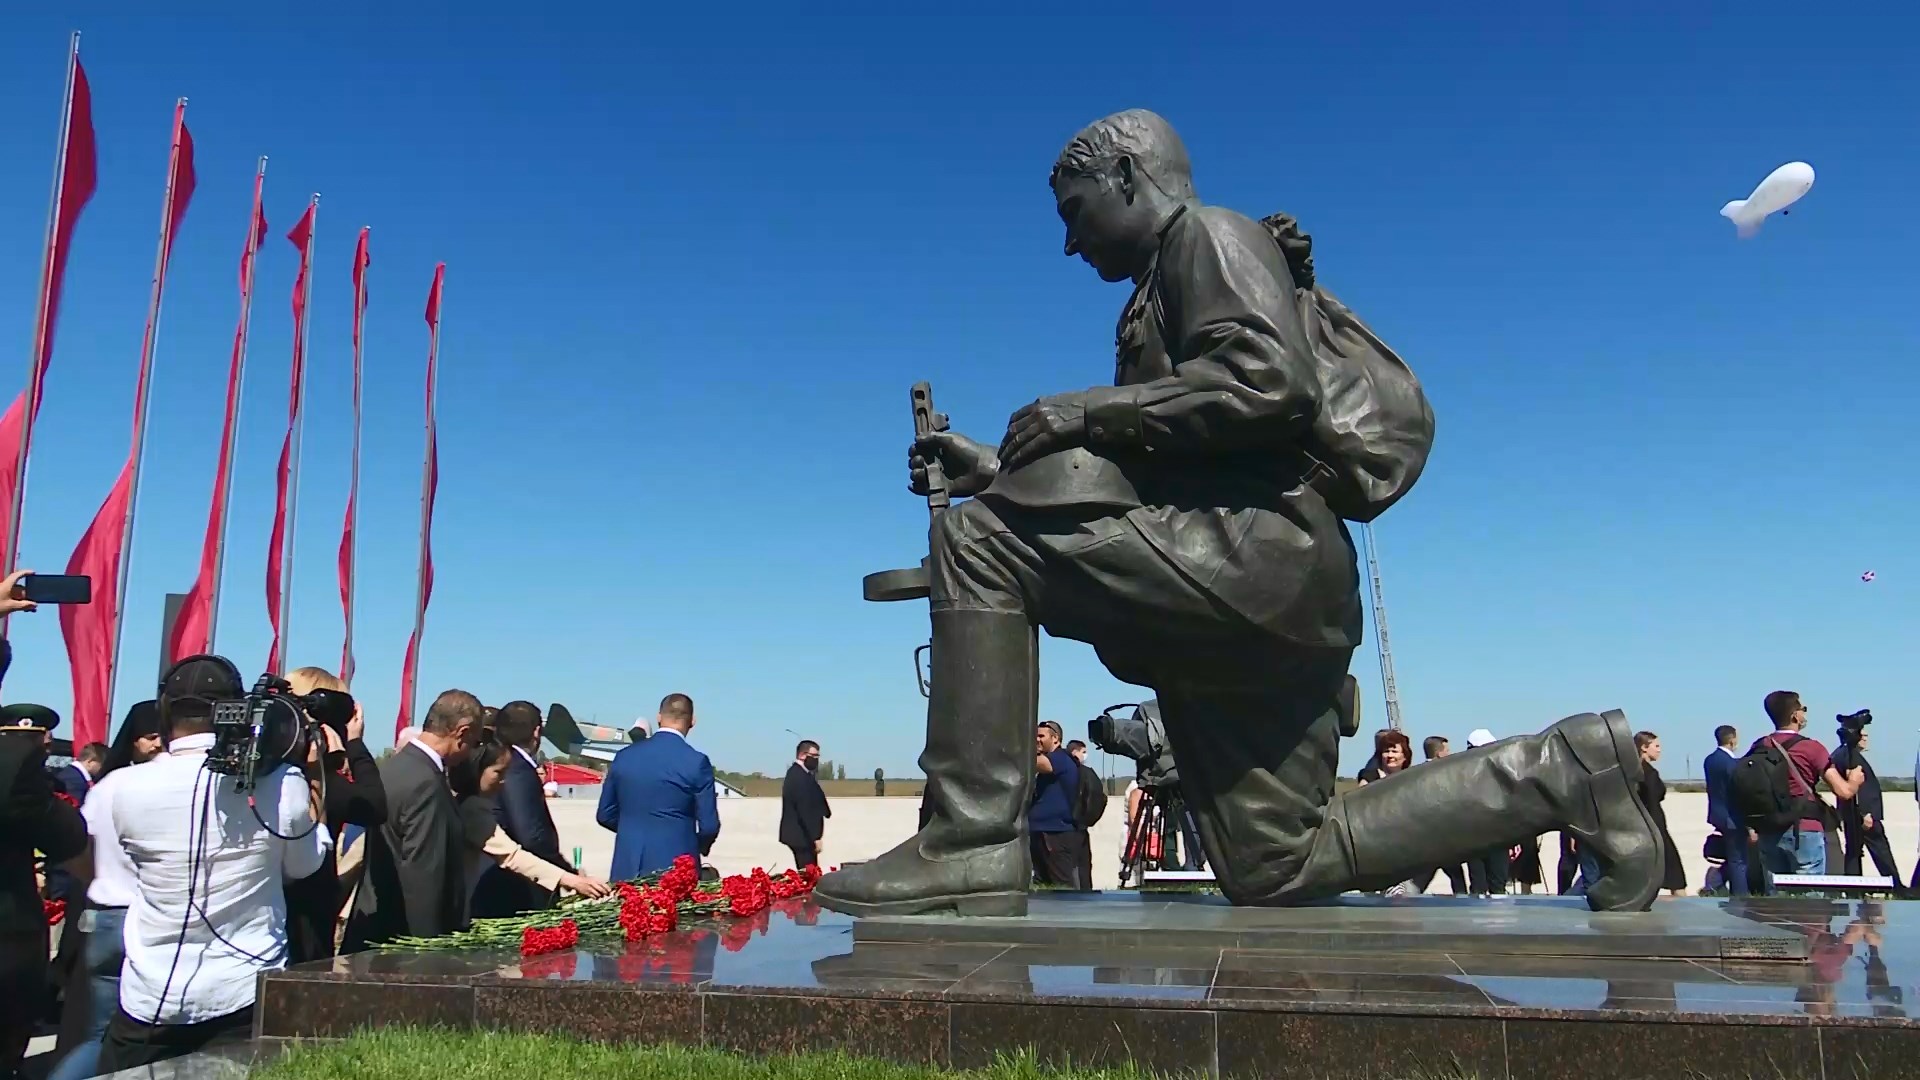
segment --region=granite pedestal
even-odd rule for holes
[[[530,960],[499,954],[368,954],[276,973],[264,979],[258,1025],[264,1041],[341,1037],[360,1027],[406,1024],[564,1033],[604,1041],[704,1045],[753,1053],[837,1049],[864,1056],[953,1067],[983,1066],[1001,1052],[1032,1046],[1044,1060],[1096,1066],[1131,1060],[1153,1071],[1227,1077],[1472,1077],[1478,1080],[1801,1078],[1827,1080],[1908,1075],[1920,1054],[1920,904],[1794,900],[1665,900],[1615,926],[1584,922],[1572,900],[1353,899],[1312,909],[1226,914],[1208,904],[1111,895],[1035,898],[1033,921],[1075,924],[1038,933],[1019,920],[993,920],[991,930],[958,920],[855,920],[794,900],[746,921],[695,927],[632,945],[615,942]],[[1748,960],[1727,941],[1773,941]],[[1255,937],[1231,937],[1220,927],[1251,918]]]

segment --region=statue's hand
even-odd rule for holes
[[[999,457],[1003,468],[1011,470],[1053,453],[1085,445],[1087,441],[1085,394],[1069,393],[1040,399],[1013,414],[999,451]]]
[[[910,489],[915,495],[928,495],[927,463],[931,460],[938,461],[945,473],[949,494],[959,497],[972,496],[986,489],[993,481],[999,470],[999,463],[992,448],[957,433],[942,431],[932,433],[916,442],[909,451]]]

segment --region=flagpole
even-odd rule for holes
[[[42,394],[44,374],[41,363],[49,331],[50,299],[49,292],[57,259],[59,209],[63,193],[72,117],[80,35],[76,30],[71,36],[62,113],[58,130],[54,171],[43,252],[43,267],[26,399],[20,434],[19,456],[16,463],[9,523],[1,566],[9,573],[16,568],[27,468],[27,457],[37,407]],[[4,639],[10,619],[0,617],[0,639]]]
[[[357,500],[360,478],[362,422],[363,343],[363,319],[366,297],[365,267],[358,262],[360,255],[356,250],[353,340],[353,420],[350,493],[346,526],[348,542],[348,579],[346,585],[345,634],[341,677],[350,689],[355,666],[353,659],[354,617],[357,607]],[[363,226],[362,243],[370,233],[370,226]]]
[[[290,635],[291,584],[297,533],[296,527],[301,449],[304,424],[304,401],[307,376],[308,345],[310,340],[313,249],[317,241],[317,207],[321,196],[315,192],[310,198],[310,210],[313,215],[305,254],[306,274],[303,290],[299,348],[301,364],[294,390],[294,415],[289,464],[287,511],[283,539],[279,621],[280,646],[275,675],[284,675]]]
[[[427,383],[426,452],[423,458],[421,497],[420,547],[417,568],[415,615],[413,634],[415,675],[412,689],[413,699],[405,703],[409,717],[417,717],[418,670],[423,651],[424,619],[427,601],[427,572],[436,450],[436,433],[437,364],[440,338],[441,292],[436,288],[435,319],[431,328]]]
[[[107,713],[109,725],[114,712],[115,674],[120,653],[125,597],[130,574],[130,560],[148,411],[151,395],[152,361],[159,332],[164,287],[172,240],[175,211],[176,178],[182,145],[186,96],[177,100],[154,272],[151,287],[147,331],[143,345],[136,391],[128,498],[120,541],[113,627],[113,643],[106,675]]]
[[[261,236],[260,224],[264,181],[268,158],[264,155],[258,157],[253,207],[248,220],[245,244],[246,258],[246,274],[242,286],[242,302],[238,330],[236,389],[244,385],[244,370],[249,331],[255,269]],[[221,511],[212,578],[210,582],[206,648],[209,653],[215,652],[215,641],[230,502],[232,466],[237,446],[240,412],[243,395],[236,393],[233,421],[224,452],[228,467],[216,496]]]

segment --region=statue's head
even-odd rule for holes
[[[1106,281],[1124,281],[1144,271],[1156,247],[1158,228],[1180,204],[1194,197],[1190,163],[1181,139],[1165,119],[1150,111],[1137,109],[1113,114],[1086,127],[1066,145],[1049,178],[1066,231],[1065,254],[1082,256]]]

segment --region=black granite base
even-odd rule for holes
[[[498,955],[371,954],[277,973],[264,979],[258,1033],[269,1038],[334,1038],[361,1027],[404,1024],[564,1033],[601,1041],[703,1045],[755,1053],[834,1049],[882,1059],[956,1067],[986,1065],[999,1053],[1030,1047],[1045,1061],[1087,1066],[1133,1061],[1152,1070],[1226,1077],[1471,1077],[1483,1080],[1550,1078],[1840,1078],[1905,1075],[1920,1058],[1920,904],[1778,900],[1743,902],[1663,900],[1650,917],[1693,924],[1716,914],[1800,938],[1805,959],[1793,961],[1518,955],[1463,938],[1450,950],[1274,950],[1184,942],[1123,948],[1062,942],[892,942],[863,938],[854,921],[796,900],[743,922],[528,960]]]

